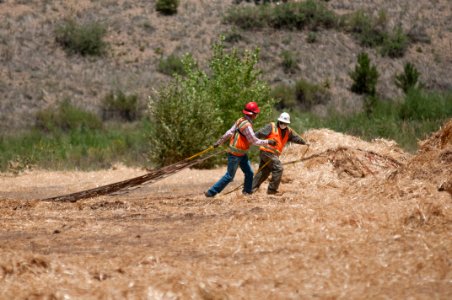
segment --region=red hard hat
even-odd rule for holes
[[[256,102],[250,102],[246,104],[244,110],[242,112],[247,115],[251,115],[260,113],[260,110]]]

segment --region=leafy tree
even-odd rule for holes
[[[358,62],[356,66],[354,71],[349,74],[353,82],[351,88],[352,92],[359,94],[364,94],[372,96],[375,96],[376,92],[376,85],[379,75],[376,66],[372,65],[369,58],[367,53],[363,52],[358,55]]]
[[[404,72],[397,75],[396,75],[395,79],[395,83],[397,87],[403,90],[405,94],[410,90],[410,89],[415,88],[418,86],[419,73],[415,66],[414,65],[410,63],[406,63],[404,66]]]
[[[241,56],[236,48],[228,52],[224,48],[223,39],[212,47],[213,54],[210,60],[208,73],[201,70],[198,65],[189,54],[182,59],[187,75],[183,77],[176,74],[170,84],[162,88],[149,98],[150,120],[152,124],[150,155],[151,160],[158,166],[174,163],[192,155],[204,149],[215,142],[233,123],[241,115],[241,111],[246,103],[250,101],[256,101],[261,108],[261,113],[256,121],[255,126],[267,121],[272,112],[273,100],[269,96],[270,89],[265,82],[259,79],[261,72],[255,68],[258,61],[258,50],[246,51]]]

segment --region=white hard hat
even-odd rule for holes
[[[288,113],[284,112],[279,116],[278,121],[279,121],[283,123],[290,124],[290,115]]]

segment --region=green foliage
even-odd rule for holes
[[[304,110],[309,110],[316,105],[322,104],[326,104],[330,100],[331,96],[328,90],[321,85],[313,84],[305,80],[301,79],[296,82],[294,91],[295,93],[295,98],[299,107]]]
[[[443,94],[427,92],[419,89],[410,89],[407,93],[404,101],[399,110],[399,117],[403,120],[435,120],[444,119],[452,116],[452,93]]]
[[[297,59],[294,53],[290,51],[286,50],[284,50],[281,54],[282,62],[281,64],[283,68],[284,73],[289,74],[294,74],[299,69]]]
[[[410,89],[417,88],[418,84],[418,80],[420,75],[418,71],[414,65],[410,63],[406,63],[404,66],[404,72],[397,75],[396,75],[395,79],[395,83],[397,87],[398,87],[404,91],[404,93],[407,93]]]
[[[134,121],[140,117],[140,110],[137,95],[127,95],[119,90],[115,92],[111,92],[102,100],[102,116],[104,120],[108,120],[113,119],[127,121],[129,122]]]
[[[301,2],[292,2],[279,5],[274,7],[270,15],[269,23],[273,28],[290,29],[302,29],[306,27],[310,28],[311,30],[315,30],[319,28],[331,28],[335,26],[336,22],[336,17],[334,13],[330,11],[320,2],[312,0],[308,0]]]
[[[306,41],[309,43],[315,43],[317,40],[317,33],[313,31],[310,31],[307,36]]]
[[[64,100],[55,108],[51,107],[40,111],[36,114],[35,128],[48,132],[55,131],[63,131],[67,132],[73,130],[93,130],[102,128],[102,122],[97,115],[79,108],[71,104],[68,100]]]
[[[124,124],[112,123],[100,130],[80,129],[65,131],[44,132],[37,129],[8,135],[4,133],[0,134],[0,171],[8,170],[16,173],[23,170],[36,167],[40,168],[62,170],[68,169],[89,170],[104,168],[109,168],[117,162],[132,166],[143,166],[148,164],[145,154],[148,150],[147,137],[149,130],[149,122],[145,120],[132,124]]]
[[[267,7],[262,7],[264,8],[259,9],[252,7],[233,7],[229,9],[224,17],[224,21],[227,23],[232,24],[242,29],[247,30],[257,29],[267,27],[268,17],[267,15],[269,11]]]
[[[390,32],[387,27],[387,17],[385,11],[380,11],[377,17],[375,17],[361,10],[360,10],[348,15],[344,16],[340,22],[345,31],[352,33],[362,46],[368,47],[379,48],[382,55],[391,57],[392,58],[402,57],[409,45],[410,40],[407,35],[399,25]]]
[[[105,54],[107,47],[107,43],[103,39],[106,33],[106,27],[99,23],[94,22],[83,24],[78,24],[73,20],[69,20],[56,27],[55,34],[56,41],[70,53],[73,54],[79,54],[83,56],[89,55],[98,56]]]
[[[379,75],[375,65],[371,65],[371,63],[367,53],[363,52],[358,55],[358,62],[355,67],[354,71],[349,74],[353,82],[351,89],[354,92],[358,94],[364,94],[372,96],[376,95],[376,86]]]
[[[369,95],[365,97],[364,98],[364,111],[368,117],[369,116],[374,112],[378,100],[377,97],[374,95]]]
[[[225,42],[230,43],[236,43],[244,39],[244,38],[239,31],[235,28],[233,28],[233,29],[225,34]]]
[[[156,3],[156,10],[161,13],[165,15],[172,15],[177,14],[177,10],[179,5],[180,0],[157,0]]]
[[[342,18],[342,27],[348,32],[352,33],[361,45],[368,47],[375,47],[380,45],[384,42],[386,35],[386,16],[384,12],[380,12],[379,17],[375,18],[361,10],[355,12]]]
[[[284,84],[278,85],[271,90],[271,96],[277,101],[275,106],[279,111],[284,109],[308,111],[316,105],[328,103],[331,98],[331,94],[325,86],[311,83],[301,78],[300,80],[296,81],[295,85],[291,86]]]
[[[258,59],[258,49],[253,52],[247,51],[241,56],[236,49],[226,52],[221,41],[213,46],[213,54],[209,63],[210,71],[206,73],[199,69],[191,57],[187,56],[183,60],[188,75],[184,77],[176,76],[172,82],[150,97],[151,120],[152,124],[150,155],[152,161],[161,166],[177,162],[202,150],[213,143],[242,115],[241,111],[246,103],[250,101],[256,101],[261,108],[261,113],[255,122],[255,126],[266,120],[271,113],[272,101],[269,97],[269,89],[266,83],[259,79],[261,72],[255,69]]]
[[[418,116],[410,118],[404,118],[406,110],[403,105],[412,106],[414,101],[410,97],[419,97],[419,90],[413,90],[413,96],[407,96],[406,102],[401,106],[397,103],[393,101],[382,101],[377,98],[371,116],[364,112],[348,115],[341,114],[335,111],[330,111],[327,117],[319,117],[310,113],[302,113],[295,111],[291,112],[292,127],[300,132],[312,128],[326,128],[352,135],[368,140],[376,138],[383,138],[396,141],[403,149],[410,151],[417,151],[417,140],[424,139],[433,132],[439,129],[448,119],[452,117],[452,92],[444,93],[425,92],[421,93],[422,97],[422,101],[417,105],[415,110],[421,109],[423,117]],[[438,103],[442,103],[440,108]],[[425,118],[428,114],[429,118]]]
[[[381,52],[383,56],[388,56],[394,58],[403,57],[405,52],[409,45],[409,40],[407,36],[400,27],[397,27],[391,34],[387,34],[381,46]]]
[[[160,59],[157,70],[162,73],[167,75],[172,76],[175,74],[181,75],[185,75],[186,73],[183,62],[182,63],[182,58],[176,55],[172,54],[165,58],[160,58]]]
[[[290,86],[286,84],[281,84],[276,86],[272,89],[270,93],[271,97],[275,99],[276,103],[275,105],[276,109],[280,110],[291,109],[295,108],[297,106],[297,102],[295,96],[295,90],[293,86]]]
[[[334,13],[326,8],[323,3],[312,0],[308,0],[301,2],[296,2],[282,3],[279,5],[266,5],[254,7],[232,7],[226,14],[224,20],[228,23],[233,24],[243,29],[256,29],[266,27],[270,27],[278,29],[287,29],[291,30],[296,29],[300,30],[307,27],[313,30],[320,28],[331,28],[336,25],[337,19]]]

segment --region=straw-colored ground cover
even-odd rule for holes
[[[282,159],[286,163],[303,158],[311,158],[302,162],[286,164],[280,196],[267,196],[264,185],[256,194],[246,198],[236,192],[211,199],[201,193],[224,173],[224,167],[214,170],[185,170],[161,181],[126,193],[83,200],[76,203],[55,203],[43,202],[36,199],[77,191],[141,175],[144,171],[119,166],[115,169],[95,172],[63,172],[31,171],[14,177],[4,173],[0,178],[0,299],[7,299],[188,299],[358,299],[452,299],[452,120],[422,143],[417,155],[406,154],[390,141],[380,140],[369,142],[324,129],[308,131],[304,136],[312,144],[307,153],[304,146],[293,145],[287,149]],[[241,172],[225,192],[240,184],[243,178]]]

